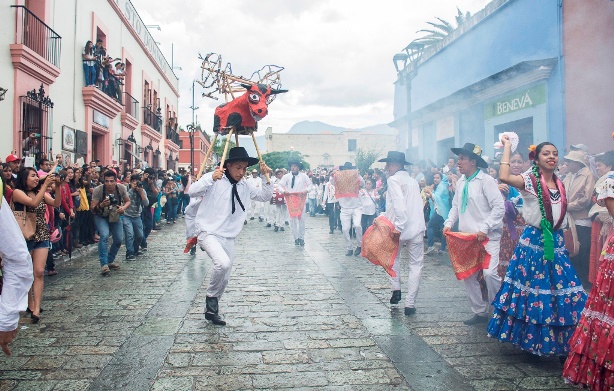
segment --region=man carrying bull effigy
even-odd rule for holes
[[[244,205],[254,200],[262,202],[270,200],[272,195],[272,186],[263,181],[261,188],[255,188],[243,179],[248,167],[258,163],[258,159],[249,156],[244,147],[235,147],[230,149],[228,158],[224,162],[223,168],[217,167],[213,172],[206,174],[199,180],[191,185],[189,189],[189,194],[191,198],[203,197],[195,219],[195,232],[198,237],[198,244],[212,258],[214,266],[209,285],[206,292],[206,307],[205,318],[218,326],[227,324],[219,314],[218,302],[222,295],[228,283],[234,259],[234,251],[235,239],[242,230],[247,213]],[[264,162],[260,162],[260,171],[263,175],[273,173]]]

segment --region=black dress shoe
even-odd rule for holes
[[[334,233],[334,229],[330,229],[329,232],[329,234],[333,234]]]
[[[347,251],[345,255],[348,256],[352,256],[354,255],[354,251],[350,249],[350,250]]]
[[[299,239],[299,244],[300,246],[304,246],[305,244],[305,243],[304,239]]]
[[[408,316],[412,315],[416,313],[416,308],[412,307],[405,307],[404,309],[404,313],[407,317]]]
[[[218,304],[218,299],[215,297],[206,297],[206,306],[205,319],[210,320],[214,324],[223,326],[227,323],[220,317],[218,313],[219,309]]]
[[[474,325],[486,323],[489,321],[489,318],[476,315],[473,316],[473,317],[462,322],[466,325]]]
[[[250,220],[254,220],[256,218],[252,217],[251,216]]]
[[[295,239],[295,245],[298,246],[299,246],[299,239]]]
[[[390,299],[390,304],[397,304],[400,302],[401,298],[401,291],[399,290],[394,290]]]
[[[279,231],[279,227],[275,226],[274,228],[274,232],[278,232]]]
[[[273,226],[269,223],[267,223],[265,227],[269,228],[269,227]]]
[[[361,247],[357,247],[354,251],[354,256],[359,256],[361,253]]]
[[[285,231],[284,227],[280,227],[279,231],[280,230],[281,231]]]

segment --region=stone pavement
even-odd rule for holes
[[[256,220],[249,222],[237,241],[237,257],[229,286],[219,306],[228,323],[226,327],[214,326],[204,319],[205,292],[211,268],[210,259],[200,250],[195,258],[184,255],[183,223],[166,227],[150,237],[150,251],[136,261],[121,263],[121,269],[108,277],[101,276],[95,252],[58,264],[59,276],[46,277],[41,323],[33,324],[24,316],[17,340],[12,345],[13,356],[0,358],[0,390],[248,390],[252,389],[385,390],[568,390],[560,376],[563,367],[556,358],[536,358],[486,337],[485,328],[461,324],[471,315],[462,283],[456,280],[446,256],[426,256],[416,315],[405,317],[402,306],[391,306],[388,277],[383,270],[358,257],[346,257],[342,234],[328,235],[327,217],[308,218],[305,248],[295,247],[290,231],[274,233]]]

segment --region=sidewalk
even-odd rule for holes
[[[121,269],[102,278],[97,257],[93,254],[58,264],[59,276],[46,277],[41,322],[35,325],[22,317],[20,334],[12,346],[13,356],[0,359],[0,390],[228,390],[243,389],[394,390],[547,390],[567,389],[560,376],[563,367],[556,358],[536,358],[487,338],[485,328],[464,326],[461,321],[471,316],[462,282],[456,280],[446,256],[426,256],[416,315],[405,317],[402,306],[389,305],[390,289],[386,272],[360,257],[346,257],[342,234],[329,235],[326,217],[307,217],[306,247],[295,247],[290,230],[276,233],[255,220],[249,222],[236,242],[236,261],[228,288],[220,303],[220,311],[229,323],[226,327],[214,326],[204,319],[205,292],[211,267],[210,259],[200,249],[195,258],[184,255],[183,221],[150,235],[149,251],[134,262],[121,262]]]

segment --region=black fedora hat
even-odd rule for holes
[[[463,154],[467,156],[471,159],[475,159],[478,167],[487,168],[488,166],[487,162],[481,157],[482,153],[482,148],[472,143],[465,143],[462,148],[451,148],[451,151],[457,155]]]
[[[351,162],[345,162],[344,165],[340,166],[339,165],[339,170],[347,170],[356,169],[356,166],[353,166]]]
[[[304,169],[304,164],[301,160],[294,158],[290,158],[288,161],[288,168],[291,168],[292,165],[297,165],[300,171]]]
[[[405,155],[403,152],[393,151],[388,151],[387,156],[388,157],[378,160],[378,162],[393,163],[399,163],[405,165],[411,165],[412,163],[407,162],[405,159]]]
[[[256,158],[250,157],[244,147],[234,147],[231,148],[225,161],[224,162],[225,165],[230,162],[243,161],[248,163],[248,167],[256,164],[260,161]]]

